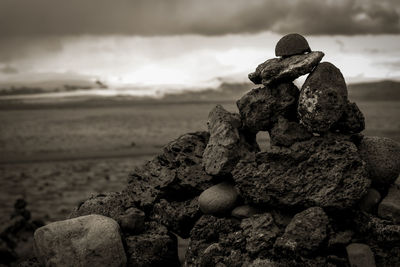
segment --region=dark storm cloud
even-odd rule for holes
[[[299,32],[307,34],[333,34],[400,33],[400,25],[399,21],[400,5],[398,0],[284,0],[277,1],[266,0],[113,0],[0,0],[0,37],[13,36],[43,35],[90,34],[133,34],[146,35],[169,34],[198,34],[213,35],[231,33],[253,32],[270,30],[281,33],[294,32]]]

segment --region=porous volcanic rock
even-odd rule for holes
[[[242,124],[239,114],[230,113],[224,109],[221,105],[218,105],[212,109],[209,114],[207,123],[210,134],[210,138],[203,154],[203,165],[205,170],[208,174],[216,176],[229,174],[240,159],[250,152],[254,150],[246,141],[246,139],[240,131]]]
[[[165,146],[162,154],[157,156],[142,166],[136,168],[130,176],[128,183],[127,189],[138,208],[142,208],[147,212],[151,211],[153,204],[158,200],[162,198],[169,200],[186,200],[197,196],[205,189],[213,185],[213,177],[209,175],[203,170],[202,163],[202,156],[205,148],[208,142],[209,136],[208,132],[197,132],[183,135]]]
[[[298,254],[303,255],[307,255],[316,251],[319,249],[323,242],[327,237],[327,227],[329,223],[329,219],[321,207],[312,207],[295,215],[292,220],[286,228],[284,234],[278,238],[274,245],[275,251],[284,255],[294,255]]]
[[[359,146],[359,152],[362,158],[366,163],[370,178],[375,184],[388,186],[392,184],[398,176],[400,172],[400,144],[391,139],[383,137],[371,136],[365,136],[362,140]]]
[[[313,135],[302,125],[297,122],[293,121],[289,121],[280,115],[277,123],[273,127],[269,132],[271,145],[283,146],[288,147],[296,142],[303,141],[310,139]]]
[[[36,258],[45,266],[114,266],[118,267],[122,266],[126,266],[126,257],[120,234],[120,229],[117,222],[111,218],[99,215],[88,215],[80,217],[58,222],[51,223],[36,230],[34,236]]]
[[[379,205],[378,209],[378,213],[379,217],[392,221],[395,224],[400,224],[400,175],[399,177],[394,184],[390,187],[387,195],[382,201]]]
[[[300,55],[295,55],[290,57],[282,58],[276,58],[270,59],[261,64],[256,68],[255,72],[249,74],[248,76],[251,81],[256,84],[262,84],[266,86],[272,83],[286,82],[290,82],[296,79],[301,76],[311,72],[318,64],[324,56],[324,52],[314,51],[308,54]]]
[[[156,222],[147,222],[145,228],[145,232],[139,235],[132,235],[125,238],[128,262],[128,266],[135,267],[139,266],[143,267],[148,266],[180,266],[177,248],[177,239],[173,234],[169,233],[166,227]]]
[[[280,115],[286,118],[295,118],[296,109],[299,92],[298,88],[292,83],[283,83],[278,85],[274,85],[253,89],[239,100],[236,103],[245,128],[249,129],[249,131],[256,133],[259,131],[266,131],[273,127],[273,124],[277,122]]]
[[[333,131],[337,131],[342,133],[349,134],[359,133],[365,129],[365,120],[364,116],[358,107],[356,103],[348,102],[345,106],[343,113],[341,117],[337,122],[333,124],[331,128]]]
[[[344,79],[339,69],[329,62],[323,62],[317,66],[307,78],[301,89],[298,107],[298,114],[299,118],[309,131],[316,132],[325,132],[329,130],[333,124],[337,122],[342,116],[347,103],[347,87]]]
[[[154,206],[151,217],[154,221],[158,221],[167,227],[171,231],[177,234],[183,238],[189,237],[190,232],[193,227],[195,223],[200,217],[202,213],[199,208],[198,202],[198,198],[195,198],[180,202],[176,201],[172,201],[170,202],[164,199],[162,199],[157,203]]]
[[[292,33],[284,36],[280,39],[276,45],[275,50],[275,55],[279,57],[279,56],[286,57],[295,55],[299,55],[303,54],[307,52],[311,52],[311,50],[307,41],[302,35],[296,33]]]
[[[207,189],[201,193],[198,200],[201,211],[206,214],[212,214],[216,215],[221,214],[225,214],[233,209],[235,205],[238,195],[237,189],[230,183],[226,182],[222,182]]]
[[[345,136],[333,134],[322,137],[314,137],[309,140],[293,144],[290,148],[274,147],[268,152],[257,153],[254,161],[242,161],[238,163],[232,174],[240,194],[248,204],[255,204],[280,207],[309,207],[318,206],[338,210],[345,209],[351,207],[366,194],[370,184],[364,163],[359,156],[356,146]]]

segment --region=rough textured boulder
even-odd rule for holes
[[[311,50],[307,41],[302,35],[296,33],[292,33],[284,36],[280,39],[276,45],[275,50],[275,55],[279,57],[279,56],[286,57],[295,55],[299,55],[303,54],[307,52],[311,52]]]
[[[324,137],[314,137],[309,140],[296,143],[289,148],[283,148],[273,147],[270,152],[257,153],[255,161],[243,161],[239,162],[232,174],[241,195],[247,203],[261,204],[270,206],[285,207],[310,207],[317,206],[340,210],[352,207],[361,198],[365,195],[370,184],[365,168],[364,163],[360,158],[354,144],[341,135],[331,134]]]
[[[363,160],[366,162],[368,171],[371,179],[374,183],[380,185],[382,184],[388,186],[393,183],[398,176],[400,172],[400,145],[396,142],[391,139],[383,137],[371,136],[365,136],[362,140],[359,146],[359,152]]]
[[[364,116],[356,104],[357,103],[348,102],[345,106],[344,110],[342,115],[337,122],[333,124],[331,130],[336,131],[343,133],[350,134],[358,133],[364,130],[365,128],[365,120]]]
[[[273,127],[269,132],[270,135],[271,145],[283,146],[288,147],[296,142],[303,141],[310,139],[313,135],[302,125],[297,122],[292,121],[288,121],[288,120],[281,116],[280,116],[277,123]]]
[[[202,156],[210,135],[205,132],[197,132],[183,135],[165,146],[162,154],[156,157],[142,166],[135,169],[129,178],[127,190],[132,198],[137,207],[142,208],[147,212],[151,210],[154,203],[158,200],[163,198],[169,200],[186,200],[197,196],[204,190],[212,185],[213,178],[204,171],[202,165]]]
[[[151,217],[152,219],[161,223],[167,227],[171,231],[175,233],[184,238],[187,238],[196,221],[200,218],[201,214],[198,203],[198,198],[194,198],[194,199],[183,201],[182,202],[174,201],[169,202],[163,198],[157,203],[154,206]]]
[[[213,186],[209,188],[200,194],[199,199],[199,205],[202,212],[206,214],[225,214],[229,212],[234,208],[236,201],[238,197],[237,189],[230,183],[224,182]]]
[[[284,234],[276,240],[274,247],[278,253],[286,255],[294,255],[298,254],[303,255],[307,255],[318,250],[327,237],[327,228],[329,220],[323,209],[315,206],[295,215],[292,220],[286,228]]]
[[[400,224],[400,175],[399,177],[396,181],[389,189],[389,191],[387,195],[382,201],[379,205],[378,210],[378,214],[381,218],[389,220],[396,224]]]
[[[251,81],[256,84],[262,84],[266,86],[272,83],[285,82],[290,82],[301,76],[311,72],[314,68],[320,62],[324,55],[324,53],[318,51],[314,51],[304,55],[295,55],[290,57],[282,58],[276,58],[270,59],[261,64],[256,68],[255,72],[249,74],[248,76]]]
[[[146,222],[145,232],[139,235],[133,235],[125,238],[127,250],[128,266],[136,267],[139,266],[180,266],[177,249],[177,240],[175,236],[169,233],[165,226],[163,226],[155,222]]]
[[[365,244],[356,243],[352,243],[346,247],[346,249],[349,261],[351,266],[376,267],[375,262],[374,255],[369,246]]]
[[[101,215],[89,215],[62,221],[51,223],[36,230],[34,235],[36,256],[41,263],[46,266],[126,266],[126,257],[120,234],[118,223],[112,219]]]
[[[307,78],[301,89],[298,107],[298,115],[302,123],[312,132],[327,132],[342,116],[347,103],[347,87],[344,79],[339,69],[329,62],[323,62],[317,66]]]
[[[270,213],[265,213],[252,216],[251,218],[243,219],[240,225],[243,231],[246,241],[246,250],[252,257],[265,256],[271,255],[270,249],[272,249],[275,240],[280,232],[280,230],[277,225],[276,225],[272,216]]]
[[[273,124],[277,122],[279,116],[290,118],[295,117],[297,101],[299,93],[298,88],[292,83],[285,83],[275,86],[261,87],[252,90],[237,101],[237,106],[244,125],[250,131],[257,133],[259,131],[266,131],[273,127]]]
[[[210,138],[206,148],[205,148],[203,156],[203,165],[205,170],[208,174],[216,176],[229,174],[240,159],[250,152],[254,150],[246,141],[246,139],[239,129],[241,128],[242,124],[239,114],[230,113],[224,109],[221,105],[217,105],[209,114],[207,125],[210,133]]]

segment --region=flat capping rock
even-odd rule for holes
[[[282,37],[278,42],[275,48],[275,54],[278,58],[279,56],[286,57],[296,55],[305,54],[303,53],[311,52],[311,50],[307,41],[303,36],[297,33],[291,33]]]

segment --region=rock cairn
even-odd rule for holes
[[[260,87],[252,90],[236,102],[240,114],[230,113],[218,104],[208,116],[208,132],[198,132],[185,134],[165,146],[162,153],[132,172],[125,190],[88,199],[73,211],[69,220],[48,225],[35,231],[35,245],[38,261],[50,267],[53,263],[67,262],[113,266],[179,266],[176,235],[190,239],[183,263],[188,266],[400,266],[400,177],[400,145],[390,139],[378,137],[363,137],[364,117],[357,105],[349,100],[345,81],[339,69],[329,62],[320,63],[325,53],[311,50],[305,38],[297,34],[291,34],[281,38],[276,47],[276,58],[270,59],[259,65],[254,72],[249,74],[249,79]],[[267,151],[261,151],[256,142],[256,134],[261,131],[268,131],[272,143]],[[301,89],[293,84],[294,79],[309,74]]]

